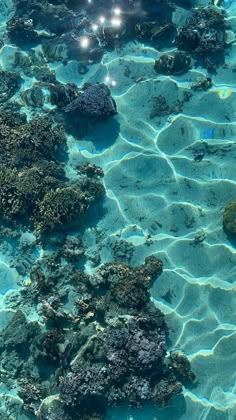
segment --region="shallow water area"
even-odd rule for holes
[[[231,366],[235,364],[234,348],[235,344],[235,250],[222,230],[222,203],[235,197],[234,154],[234,123],[222,123],[222,111],[225,107],[213,92],[212,105],[208,108],[207,102],[211,93],[206,93],[198,109],[188,103],[186,107],[186,113],[173,118],[172,123],[166,123],[161,129],[146,118],[134,117],[131,89],[123,98],[117,97],[117,102],[124,103],[124,114],[118,117],[121,129],[120,137],[110,149],[109,154],[89,153],[89,158],[105,167],[105,183],[109,198],[113,201],[112,212],[98,225],[110,235],[119,235],[135,244],[137,248],[137,260],[150,253],[157,253],[164,262],[164,272],[153,288],[152,295],[157,306],[164,312],[171,327],[170,336],[171,346],[182,348],[190,358],[199,383],[190,390],[186,388],[184,392],[185,401],[180,400],[164,410],[156,409],[138,411],[130,410],[130,417],[125,411],[110,415],[112,419],[125,418],[153,418],[164,419],[175,418],[234,419],[236,414],[235,397],[235,377]],[[210,146],[218,152],[198,163],[194,162],[191,152],[195,145],[203,147],[205,138],[210,142]],[[150,97],[144,82],[137,87],[144,97]],[[119,216],[114,226],[114,206]],[[139,108],[141,116],[148,109]],[[217,101],[222,109],[217,112]],[[149,234],[153,243],[148,243]],[[134,94],[134,98],[140,98],[139,94]],[[138,241],[134,232],[138,232]],[[168,301],[167,294],[172,295]],[[193,111],[194,117],[189,116]]]
[[[235,193],[234,155],[235,145],[234,77],[230,69],[220,70],[213,77],[214,85],[209,91],[196,93],[184,107],[182,114],[163,121],[150,119],[149,98],[163,92],[173,100],[176,91],[180,94],[183,87],[188,89],[195,77],[194,71],[189,72],[186,80],[179,77],[157,77],[152,69],[153,60],[158,57],[158,53],[152,51],[142,59],[143,45],[137,46],[132,56],[132,50],[121,60],[107,60],[109,73],[118,80],[113,92],[118,105],[120,129],[119,137],[108,151],[89,150],[92,137],[88,139],[88,150],[81,149],[81,154],[105,168],[105,183],[108,197],[113,201],[112,212],[97,224],[110,235],[118,235],[133,242],[137,248],[137,259],[150,253],[157,253],[164,261],[164,272],[153,288],[152,295],[157,306],[167,315],[167,319],[172,328],[170,334],[171,346],[181,348],[189,355],[198,383],[191,390],[186,388],[184,392],[185,401],[177,401],[164,410],[156,409],[120,411],[110,418],[187,419],[191,418],[218,419],[234,419],[236,415],[235,396],[235,377],[232,367],[235,363],[234,349],[235,345],[235,273],[235,250],[222,230],[222,208],[225,201],[234,199]],[[205,140],[213,151],[200,162],[194,161],[192,153],[195,147],[204,148]],[[122,77],[122,67],[128,64],[134,79],[140,77],[142,81],[134,83]],[[144,239],[136,240],[132,230],[138,231]],[[234,63],[233,47],[226,60]],[[118,223],[114,224],[114,206],[118,215]],[[147,240],[148,234],[153,239],[150,245]],[[198,74],[205,74],[202,68]],[[172,297],[167,300],[167,293]],[[138,48],[142,54],[137,54]]]
[[[195,383],[184,386],[183,393],[171,399],[168,407],[160,408],[150,405],[139,408],[123,406],[108,410],[106,418],[110,420],[163,420],[176,419],[236,420],[235,356],[236,340],[236,260],[235,237],[223,229],[223,215],[226,204],[236,199],[235,155],[236,121],[235,40],[227,51],[224,64],[212,73],[194,60],[191,69],[180,75],[157,74],[153,66],[162,54],[174,52],[175,46],[158,49],[150,43],[132,39],[106,50],[101,59],[87,64],[83,75],[83,59],[50,59],[43,56],[41,44],[32,47],[34,57],[38,55],[49,72],[55,72],[55,79],[62,84],[74,83],[79,89],[86,83],[106,83],[116,103],[118,113],[109,120],[81,125],[77,131],[71,126],[67,133],[68,158],[65,171],[70,180],[78,180],[77,166],[87,161],[101,167],[104,172],[103,182],[106,195],[102,205],[89,213],[84,228],[76,227],[72,235],[80,234],[87,250],[86,272],[91,275],[100,264],[111,261],[113,256],[109,240],[127,241],[133,249],[129,262],[135,266],[151,255],[155,255],[163,261],[164,270],[151,289],[151,300],[164,313],[169,327],[168,349],[182,349],[188,357],[196,377]],[[31,266],[50,252],[49,247],[37,240],[37,236],[26,230],[10,242],[3,238],[0,250],[0,330],[4,329],[18,308],[16,294],[20,287],[26,288],[32,284],[29,275]],[[28,121],[38,113],[56,112],[56,107],[51,104],[49,91],[44,88],[40,106],[31,106],[21,94],[39,82],[24,69],[31,53],[23,49],[21,61],[15,62],[19,47],[6,42],[0,49],[0,70],[20,71],[22,79],[20,86],[10,100],[27,114]],[[234,0],[219,3],[217,11],[225,8],[233,37],[236,36],[236,8]],[[14,12],[14,3],[4,0],[0,6],[0,36]],[[43,317],[25,303],[25,313],[29,321],[43,323]],[[191,11],[178,5],[173,17],[177,23],[182,21]],[[211,77],[212,85],[209,89],[192,89],[199,79]],[[1,384],[0,395],[18,399],[16,388],[10,391]],[[25,411],[15,417],[20,420],[35,418]],[[160,110],[160,96],[165,98],[165,108]],[[97,264],[90,256],[95,254],[99,256]],[[10,406],[5,399],[0,409]],[[196,5],[206,6],[208,2],[200,2]],[[69,309],[71,295],[66,304]],[[74,127],[78,128],[75,117]],[[53,243],[60,239],[60,234]]]

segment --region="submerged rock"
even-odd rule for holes
[[[7,31],[10,41],[18,45],[24,45],[24,43],[31,42],[35,42],[40,39],[37,32],[34,29],[33,19],[26,19],[18,17],[14,17],[8,21],[7,24]]]
[[[139,39],[151,41],[156,41],[162,39],[168,40],[176,31],[176,27],[175,24],[169,22],[164,24],[159,22],[155,22],[151,21],[152,22],[143,22],[136,24],[135,29],[136,34]]]
[[[216,67],[224,62],[224,52],[226,44],[226,29],[227,27],[223,10],[216,9],[210,6],[211,7],[205,8],[199,7],[178,31],[175,42],[178,49],[191,53],[194,57],[200,60],[204,66],[211,70],[216,68]]]
[[[173,52],[175,53],[168,54],[164,54],[157,60],[155,62],[154,68],[156,71],[158,73],[166,75],[180,75],[188,71],[191,67],[191,57],[185,53],[183,52]]]
[[[227,205],[226,206],[224,210],[223,219],[223,225],[226,231],[227,231],[231,233],[236,234],[236,201],[232,202]]]
[[[94,121],[103,120],[108,118],[117,114],[116,104],[114,100],[111,95],[109,88],[104,84],[90,84],[88,83],[83,86],[82,90],[77,98],[64,108],[66,113],[72,113],[79,116],[80,115],[84,117],[88,118]]]
[[[191,369],[191,366],[189,361],[185,354],[181,351],[176,351],[170,352],[170,365],[171,367],[174,371],[178,378],[181,378],[182,381],[193,381],[195,378],[195,376]]]
[[[24,408],[43,420],[50,415],[50,419],[64,418],[70,420],[77,420],[79,411],[80,419],[103,418],[109,406],[126,403],[138,407],[150,402],[165,405],[173,395],[180,393],[182,389],[181,380],[192,380],[189,363],[183,354],[173,352],[171,361],[166,357],[168,332],[164,316],[150,300],[149,289],[152,283],[162,272],[162,262],[154,256],[147,257],[143,265],[134,268],[122,263],[106,263],[93,275],[86,274],[79,270],[65,251],[65,244],[71,246],[68,242],[62,241],[62,246],[54,253],[35,262],[30,284],[21,296],[25,305],[37,305],[37,309],[45,323],[29,322],[22,311],[18,310],[0,334],[0,345],[3,368],[10,368],[8,381],[12,377],[17,378],[19,394],[23,401]]]

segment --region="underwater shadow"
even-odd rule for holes
[[[236,249],[236,235],[232,233],[231,233],[224,228],[223,229],[223,230],[228,240],[232,246]]]
[[[64,120],[66,132],[71,135],[77,140],[91,141],[95,144],[98,151],[101,151],[111,146],[115,142],[119,135],[120,131],[120,124],[116,118],[111,118],[107,120],[101,121],[92,121],[84,117],[80,117],[77,119],[73,116],[64,116]]]
[[[157,412],[158,420],[165,420],[170,418],[174,418],[176,420],[180,419],[186,412],[186,402],[184,397],[181,393],[180,395],[173,397],[172,398],[169,403],[169,406],[163,408],[157,409]]]
[[[60,229],[55,229],[49,232],[45,232],[39,235],[38,240],[39,242],[52,251],[57,249],[62,246],[66,237],[76,232],[80,235],[83,235],[86,229],[96,227],[98,223],[101,219],[105,217],[108,211],[104,204],[104,200],[102,199],[92,204],[87,210],[85,214],[81,215],[79,219],[70,224],[60,226]]]
[[[133,419],[137,420],[152,419],[164,420],[171,419],[177,420],[181,419],[186,412],[186,402],[184,396],[181,394],[171,397],[168,406],[164,407],[160,407],[147,404],[142,407],[138,408],[139,409],[124,405],[119,407],[114,408],[110,408],[107,413],[106,420],[122,419]]]
[[[104,200],[102,200],[92,204],[83,217],[82,222],[79,229],[81,234],[83,234],[84,233],[86,229],[96,227],[99,221],[100,221],[105,217],[108,212],[107,208],[105,206]]]
[[[88,140],[93,141],[96,146],[97,151],[101,151],[110,147],[117,139],[119,135],[120,131],[120,123],[115,118],[111,118],[108,120],[104,121],[93,124],[90,128],[89,136]]]

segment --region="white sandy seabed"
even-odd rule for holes
[[[235,385],[236,347],[236,255],[235,248],[223,230],[222,217],[225,204],[236,199],[236,179],[235,170],[236,148],[235,142],[236,130],[236,87],[235,74],[232,70],[236,69],[236,53],[234,45],[226,58],[227,68],[220,69],[213,78],[213,87],[205,92],[193,92],[193,96],[183,106],[182,113],[163,118],[150,118],[154,98],[161,94],[171,103],[182,97],[185,91],[189,92],[191,84],[205,73],[205,69],[192,70],[180,77],[170,77],[158,76],[153,69],[154,61],[160,54],[153,49],[132,43],[124,50],[106,56],[101,66],[88,77],[95,81],[102,81],[108,76],[117,83],[112,89],[119,113],[116,119],[120,126],[118,134],[116,124],[110,123],[95,129],[82,143],[69,140],[72,166],[83,157],[104,168],[105,174],[104,181],[107,193],[106,206],[107,212],[97,227],[111,235],[131,241],[136,247],[136,263],[143,261],[144,257],[154,253],[164,261],[164,271],[153,287],[152,295],[156,305],[165,313],[170,329],[170,346],[185,351],[191,361],[197,380],[193,388],[184,388],[183,397],[175,398],[167,409],[121,410],[111,414],[112,419],[158,420],[181,419],[234,420],[236,416],[236,389]],[[72,62],[71,69],[58,68],[58,78],[67,83],[74,73]],[[204,158],[199,162],[194,160],[195,150],[204,152]],[[114,133],[114,138],[110,139],[110,132]],[[129,68],[129,77],[125,76]]]
[[[205,69],[198,68],[178,77],[159,76],[154,70],[154,60],[160,56],[160,52],[140,44],[131,43],[122,50],[106,55],[100,65],[92,66],[85,78],[90,81],[103,82],[107,76],[117,83],[111,88],[119,112],[116,118],[91,130],[84,141],[76,141],[69,135],[70,160],[68,171],[85,158],[102,167],[105,173],[104,182],[106,189],[105,214],[96,227],[110,236],[126,239],[136,246],[135,263],[141,263],[147,255],[156,254],[164,262],[164,271],[152,289],[152,297],[156,305],[165,313],[170,329],[170,348],[182,348],[188,356],[197,379],[193,387],[184,389],[183,395],[172,400],[169,408],[163,409],[152,408],[138,411],[122,409],[110,414],[111,419],[158,420],[179,419],[236,420],[236,388],[235,383],[236,349],[236,255],[235,248],[223,230],[222,221],[223,208],[230,200],[236,200],[236,176],[235,172],[236,140],[236,44],[232,46],[226,58],[227,65],[213,76],[213,86],[209,91],[194,92],[191,98],[185,102],[181,113],[161,118],[150,117],[154,104],[154,98],[161,94],[165,96],[170,105],[183,97],[184,92],[189,92],[192,83],[205,74]],[[58,81],[76,83],[80,86],[84,81],[75,69],[77,63],[70,62],[65,66],[55,63]],[[15,273],[9,273],[7,266],[2,263],[0,270],[12,285],[15,281]],[[205,152],[202,161],[193,160],[197,149]],[[86,242],[93,234],[89,230],[83,235]],[[234,29],[234,7],[229,18]],[[4,314],[3,323],[8,321]],[[103,261],[108,258],[104,252]]]

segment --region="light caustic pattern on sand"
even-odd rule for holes
[[[103,79],[117,81],[112,89],[119,111],[117,119],[121,129],[108,146],[103,144],[111,127],[101,126],[99,130],[89,134],[86,141],[79,145],[71,143],[71,161],[77,160],[79,155],[87,157],[96,164],[101,164],[105,171],[104,181],[107,193],[107,213],[99,225],[108,235],[118,235],[133,242],[137,248],[137,260],[155,252],[164,261],[164,272],[153,288],[152,295],[156,303],[167,315],[167,320],[173,328],[170,332],[171,346],[183,348],[190,358],[199,383],[194,388],[185,390],[186,413],[181,412],[178,418],[234,419],[236,415],[235,394],[235,377],[232,368],[235,363],[233,350],[236,346],[236,307],[235,303],[236,281],[236,252],[222,228],[222,211],[227,202],[236,198],[235,168],[236,148],[235,144],[236,128],[236,84],[228,68],[213,76],[213,87],[207,91],[191,91],[191,84],[204,75],[204,70],[192,70],[182,77],[174,78],[157,76],[153,69],[154,60],[160,54],[151,48],[132,44],[117,55],[113,53],[107,55],[96,71]],[[182,102],[179,112],[160,117],[153,112],[155,100],[159,95],[164,96],[170,106]],[[170,407],[167,412],[156,411],[160,419],[173,415]],[[176,413],[177,407],[174,403],[172,410]],[[229,68],[233,59],[229,56]],[[229,79],[229,86],[224,84]]]

